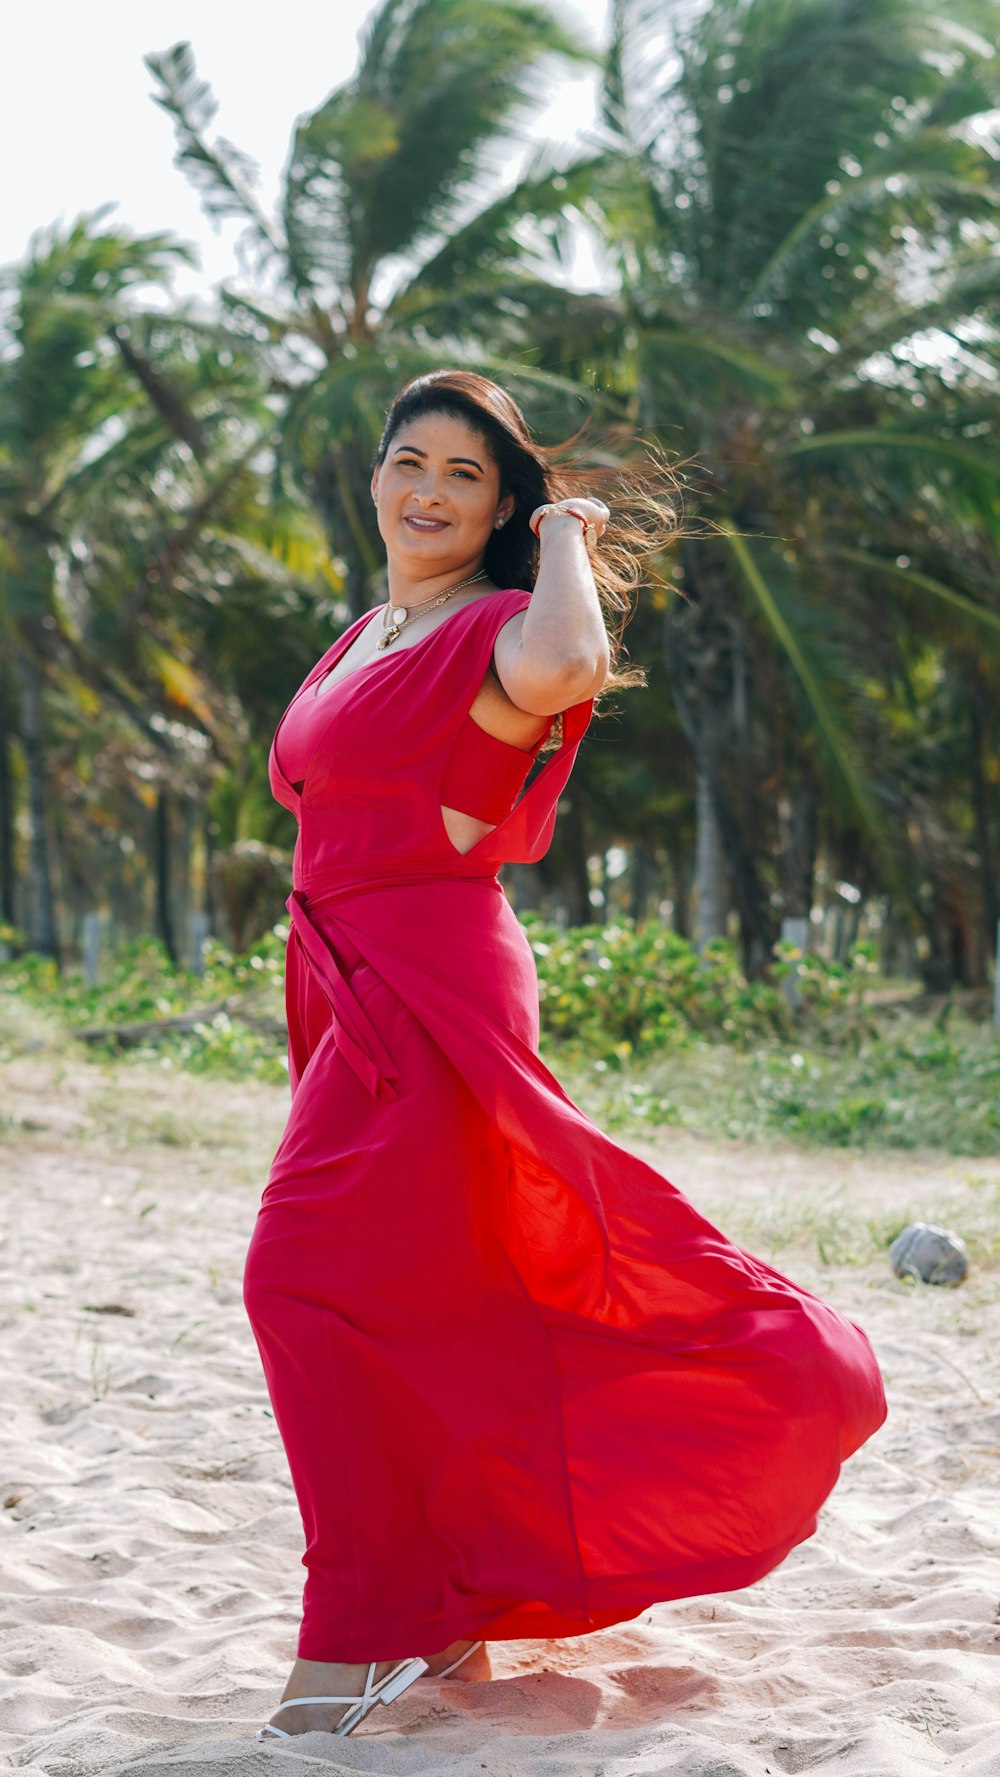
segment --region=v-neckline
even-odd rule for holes
[[[272,739],[270,755],[284,783],[300,799],[301,794],[284,771],[279,757],[279,741],[283,726],[292,709],[308,697],[311,704],[319,701],[313,688],[333,671],[349,647],[378,613],[381,607],[376,607],[347,629],[332,645],[332,659],[328,661],[325,655],[309,674],[280,717]],[[451,613],[418,641],[407,645],[393,657],[397,662],[401,655],[415,653],[442,628],[470,608],[483,604],[490,597],[503,597],[517,588],[498,588],[492,593],[470,601]],[[379,663],[376,656],[348,673],[324,694],[332,698],[337,687],[347,684],[351,678],[373,667],[381,671],[392,662]]]
[[[356,674],[380,664],[376,655],[344,675],[331,686],[327,692],[319,692],[318,687],[326,682],[355,640],[361,636],[383,607],[379,605],[365,615],[365,620],[342,651],[335,652],[333,660],[313,678],[307,681],[303,694],[307,691],[315,702],[322,696],[329,695],[340,685],[346,684]],[[489,598],[502,596],[499,588],[492,593],[482,595],[451,612],[423,636],[399,649],[393,658],[398,659],[401,653],[413,653],[449,623],[467,610],[486,602]]]
[[[563,734],[559,746],[544,762],[533,782],[524,790],[508,813],[465,852],[458,852],[449,839],[450,855],[458,862],[476,862],[483,849],[493,842],[523,805],[525,798],[534,794],[571,747],[575,750],[589,725],[594,699],[590,698],[563,711]],[[333,659],[324,669],[321,661],[308,677],[280,719],[272,741],[271,755],[278,773],[301,807],[302,793],[309,774],[297,790],[282,768],[278,754],[278,741],[284,720],[293,706],[318,680],[332,672],[355,637],[350,635],[350,627],[333,645]],[[423,638],[399,651],[407,654],[416,651],[441,628],[473,605],[480,605],[488,597],[501,596],[521,589],[503,588],[474,600],[454,611]],[[578,725],[569,718],[588,704],[586,719],[571,736],[570,729],[576,730]],[[336,683],[345,684],[356,673],[379,664],[373,658]],[[378,611],[378,607],[364,615],[367,623]],[[360,634],[366,625],[364,621],[356,633]]]

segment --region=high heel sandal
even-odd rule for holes
[[[476,1651],[483,1646],[484,1642],[480,1640],[474,1642],[454,1661],[450,1665],[433,1676],[440,1678],[446,1676],[452,1672]]]
[[[276,1713],[283,1709],[310,1704],[353,1704],[354,1708],[348,1710],[334,1729],[328,1731],[340,1736],[348,1735],[365,1717],[377,1702],[388,1704],[395,1700],[418,1678],[428,1670],[428,1662],[421,1657],[414,1657],[404,1661],[377,1683],[373,1680],[378,1662],[370,1662],[362,1696],[307,1697],[290,1699],[278,1705]],[[269,1721],[263,1728],[257,1730],[256,1736],[257,1742],[265,1742],[268,1737],[291,1739],[295,1737]]]

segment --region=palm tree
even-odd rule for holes
[[[576,418],[587,396],[573,380],[532,367],[566,324],[566,292],[524,265],[527,226],[564,230],[566,205],[585,188],[586,165],[542,150],[512,190],[499,191],[498,153],[513,142],[515,125],[538,94],[541,69],[555,59],[579,64],[592,55],[543,5],[524,0],[382,0],[365,27],[356,75],[296,125],[277,219],[266,215],[256,199],[252,163],[231,145],[208,136],[216,105],[186,43],[146,58],[161,104],[176,121],[179,163],[198,185],[210,215],[244,219],[246,259],[269,295],[224,288],[221,297],[234,323],[270,366],[272,390],[287,400],[280,467],[304,491],[344,569],[350,613],[361,615],[381,556],[368,493],[369,463],[389,397],[404,375],[460,355],[526,393],[535,420]],[[578,300],[575,326],[599,332],[609,306],[598,298]]]
[[[161,236],[138,241],[97,229],[101,212],[35,242],[25,263],[7,273],[9,347],[0,360],[3,399],[0,438],[0,624],[17,670],[29,813],[28,944],[58,956],[51,859],[53,839],[61,842],[64,889],[109,880],[107,849],[148,810],[158,929],[176,956],[172,901],[188,899],[187,871],[171,866],[172,834],[186,843],[195,813],[227,759],[238,768],[249,740],[240,692],[255,693],[264,663],[287,655],[288,675],[310,655],[317,592],[333,600],[340,589],[314,522],[301,509],[268,500],[262,471],[275,421],[248,355],[236,353],[224,328],[158,306],[140,307],[137,287],[167,278],[171,264],[187,250]],[[5,846],[5,910],[13,907],[13,846]],[[4,778],[4,829],[11,827],[11,794]],[[105,819],[93,819],[95,793],[105,797]],[[265,707],[272,713],[280,693],[272,681]]]
[[[1,283],[8,345],[0,360],[0,629],[13,666],[18,691],[20,731],[27,781],[29,825],[28,940],[31,949],[58,956],[51,869],[43,696],[46,672],[59,626],[56,568],[76,479],[108,427],[122,426],[138,394],[107,334],[107,320],[134,286],[165,281],[173,264],[188,255],[183,247],[161,235],[134,237],[94,230],[95,218],[83,218],[62,235],[56,230],[36,241],[24,263],[5,272]]]
[[[1000,653],[1000,604],[996,589],[998,458],[990,455],[997,345],[995,81],[991,65],[995,8],[981,0],[957,0],[946,12],[921,0],[719,0],[698,9],[670,0],[615,0],[603,119],[608,158],[596,168],[588,215],[621,279],[628,358],[624,371],[635,425],[700,458],[710,472],[714,537],[686,538],[663,639],[678,714],[697,764],[698,904],[701,937],[720,930],[727,898],[719,879],[725,859],[740,917],[746,966],[762,968],[775,935],[772,908],[809,914],[821,797],[827,837],[858,852],[868,887],[881,884],[921,919],[921,863],[880,756],[888,749],[885,698],[902,628],[941,622],[943,650],[977,647],[994,666]]]

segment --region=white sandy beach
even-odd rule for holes
[[[242,1261],[261,1187],[287,1111],[287,1089],[191,1079],[147,1065],[105,1069],[41,1049],[0,1066],[4,1134],[3,1219],[0,1757],[26,1776],[230,1777],[291,1759],[294,1770],[390,1773],[413,1777],[758,1777],[802,1771],[832,1777],[996,1777],[1000,1770],[1000,1273],[980,1270],[958,1291],[900,1286],[871,1249],[861,1265],[822,1264],[802,1228],[802,1204],[817,1204],[827,1226],[868,1215],[944,1218],[959,1229],[1000,1191],[1000,1162],[711,1144],[672,1130],[638,1146],[716,1222],[863,1324],[875,1343],[891,1398],[888,1424],[848,1465],[813,1540],[751,1590],[657,1606],[634,1622],[580,1639],[496,1644],[490,1681],[424,1680],[346,1740],[316,1735],[258,1748],[252,1733],[276,1702],[294,1647],[301,1576],[299,1524],[240,1293]]]

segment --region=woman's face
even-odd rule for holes
[[[461,419],[446,413],[430,413],[404,422],[393,435],[384,462],[373,474],[372,491],[377,500],[378,524],[389,556],[418,577],[446,573],[462,567],[478,568],[488,540],[500,519],[506,520],[515,507],[514,496],[500,493],[499,472],[483,438]]]

